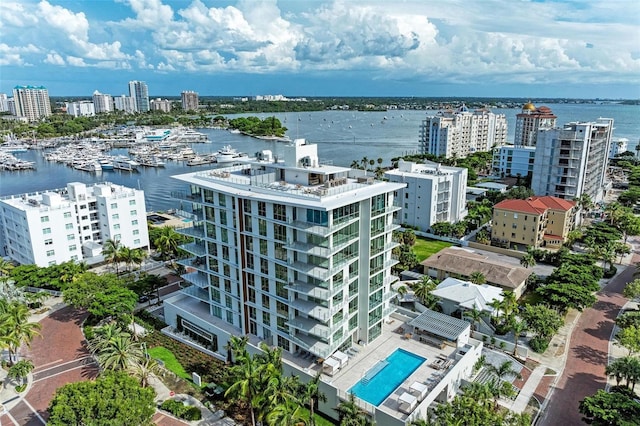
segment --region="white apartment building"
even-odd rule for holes
[[[181,99],[182,109],[185,111],[194,111],[198,110],[199,104],[199,99],[198,94],[194,91],[183,91],[181,94]]]
[[[135,113],[135,107],[133,99],[130,97],[125,95],[121,95],[113,98],[114,104],[114,108],[117,110],[123,111],[126,113]]]
[[[79,101],[75,102],[69,102],[65,103],[66,107],[67,114],[75,117],[94,116],[95,114],[94,103],[90,101]]]
[[[428,231],[432,225],[438,222],[447,222],[454,223],[463,219],[467,213],[466,202],[467,180],[468,173],[466,168],[449,167],[434,163],[421,164],[400,160],[396,169],[385,172],[385,176],[389,181],[406,184],[406,187],[400,189],[397,193],[398,204],[403,208],[399,213],[398,222],[419,228],[420,231]]]
[[[507,123],[505,114],[495,114],[486,109],[482,109],[471,112],[464,105],[455,111],[449,110],[440,112],[433,116],[429,116],[421,123],[419,138],[421,152],[450,158],[452,157],[465,158],[471,153],[479,151],[489,151],[496,146],[500,146],[506,143],[507,131]]]
[[[153,111],[171,112],[172,102],[167,99],[156,98],[156,99],[150,101],[150,109]]]
[[[4,93],[0,93],[0,112],[5,112],[9,111],[8,102],[8,98],[6,94]]]
[[[505,145],[500,147],[496,147],[493,152],[492,169],[493,173],[497,176],[510,176],[515,177],[519,175],[525,178],[529,173],[533,173],[533,169],[534,165],[536,148],[533,146],[523,146]]]
[[[21,264],[35,264],[39,266],[47,266],[68,261],[86,261],[90,263],[101,260],[102,244],[108,239],[118,240],[125,246],[131,248],[149,247],[144,191],[106,182],[89,186],[83,183],[71,182],[64,188],[35,193],[14,195],[0,199],[0,253]]]
[[[521,113],[516,115],[516,121],[514,143],[515,146],[536,146],[538,130],[543,129],[555,128],[557,118],[553,113],[550,108],[543,106],[536,108],[533,103],[529,102],[523,105]]]
[[[594,202],[598,202],[604,199],[607,184],[605,180],[612,135],[614,120],[609,118],[600,118],[595,122],[574,122],[568,123],[562,128],[540,130],[538,134],[534,168],[532,179],[532,189],[536,195],[548,195],[571,200],[585,193],[589,195]]]
[[[609,159],[615,158],[617,155],[628,151],[629,145],[629,140],[626,138],[612,138],[609,154]]]
[[[146,83],[142,81],[129,81],[129,95],[132,99],[134,106],[135,112],[147,112],[150,110],[150,106],[148,92],[148,87]]]
[[[15,103],[15,115],[19,117],[24,117],[29,121],[37,121],[42,117],[46,117],[51,115],[51,105],[47,89],[43,86],[15,86],[13,90],[13,99]]]
[[[94,107],[95,114],[111,112],[114,110],[114,101],[111,95],[107,94],[103,94],[96,90],[92,96]]]

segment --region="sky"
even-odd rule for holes
[[[523,0],[231,0],[1,0],[0,5],[0,93],[10,93],[14,85],[44,85],[52,96],[90,96],[95,90],[113,95],[127,94],[129,80],[145,80],[151,96],[178,96],[182,90],[194,90],[202,96],[247,96],[271,94],[290,96],[410,96],[604,98],[640,99],[640,0],[569,0],[565,1]]]

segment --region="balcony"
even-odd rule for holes
[[[321,247],[316,245],[300,242],[290,242],[283,248],[310,255],[312,255],[324,258],[329,258],[336,253],[358,240],[359,236],[355,235],[349,237],[346,241],[339,244],[334,244],[333,247]]]
[[[383,247],[379,248],[372,248],[371,251],[370,256],[373,257],[381,253],[393,250],[395,248],[400,246],[401,244],[397,242],[393,241],[392,242],[384,245]]]
[[[297,317],[293,319],[286,322],[286,326],[287,325],[298,330],[304,331],[305,333],[320,337],[328,340],[331,336],[332,332],[331,328],[318,322],[314,320],[302,317]]]
[[[208,267],[205,258],[201,257],[190,257],[192,258],[180,259],[175,262],[182,265],[186,268],[192,268],[204,272],[208,272]]]
[[[359,215],[354,215],[337,223],[330,225],[325,226],[313,223],[301,221],[292,221],[291,226],[297,229],[308,233],[325,237],[359,220]]]
[[[341,270],[345,265],[358,258],[357,254],[335,263],[332,267],[328,268],[323,267],[298,261],[289,263],[289,266],[293,269],[306,275],[320,280],[325,281]]]
[[[180,246],[180,248],[196,256],[204,256],[208,253],[206,253],[206,248],[205,244],[201,243],[194,242],[192,243],[185,244]]]
[[[197,286],[193,285],[185,288],[181,290],[182,293],[188,295],[201,301],[208,302],[209,302],[209,295],[207,291]]]
[[[392,224],[386,225],[384,227],[371,230],[371,237],[373,237],[379,235],[383,233],[391,232],[400,228],[401,227],[399,224],[393,223]]]
[[[193,226],[177,227],[175,229],[179,234],[196,238],[201,238],[199,239],[205,238],[205,229],[203,224],[199,222],[194,222]]]
[[[331,298],[345,287],[346,281],[335,282],[332,288],[320,286],[300,281],[294,281],[283,288],[287,289],[299,294],[303,294],[308,296],[326,300]]]
[[[170,194],[172,199],[184,200],[194,202],[201,202],[201,194],[199,193],[194,194],[186,191],[172,191]]]
[[[184,280],[197,286],[204,289],[209,287],[209,283],[208,276],[201,272],[193,272],[185,274],[181,275]]]
[[[326,307],[319,305],[316,303],[300,299],[294,299],[290,301],[290,306],[309,317],[314,318],[323,322],[327,322],[331,320],[334,315],[348,305],[348,301],[346,300],[334,305],[333,307]]]
[[[376,210],[372,211],[371,216],[372,219],[382,215],[389,214],[398,211],[402,209],[403,208],[397,205],[391,205],[384,208],[385,209]]]

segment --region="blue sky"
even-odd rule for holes
[[[52,96],[89,96],[94,90],[115,95],[126,94],[128,80],[146,80],[151,96],[177,96],[183,90],[194,90],[203,95],[246,95],[273,94],[317,96],[434,96],[640,98],[640,2],[629,0],[587,1],[479,0],[337,0],[237,1],[205,0],[1,0],[0,5],[0,92],[9,93],[16,84],[45,85]]]

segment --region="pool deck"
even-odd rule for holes
[[[152,223],[151,226],[156,227],[171,226],[169,227],[177,228],[175,227],[181,228],[191,224],[191,222],[184,222],[184,218],[167,213],[149,213],[148,216],[152,215],[159,216],[166,219],[166,221],[159,223]]]
[[[409,327],[401,321],[397,320],[390,324],[385,324],[381,336],[377,338],[373,344],[365,346],[356,345],[352,346],[359,351],[356,356],[350,357],[348,364],[332,376],[323,373],[322,379],[345,394],[378,362],[386,358],[399,348],[426,358],[426,361],[422,364],[397,387],[377,408],[397,418],[404,419],[408,417],[406,413],[399,411],[398,399],[404,392],[408,392],[410,386],[415,382],[436,384],[449,371],[435,369],[429,365],[439,357],[449,358],[454,366],[457,348],[450,346],[446,346],[442,349],[421,342],[415,339],[406,339],[403,333],[397,332],[400,327]],[[304,360],[286,352],[283,356],[288,361],[296,364],[312,374],[322,368],[321,364],[310,360]]]

